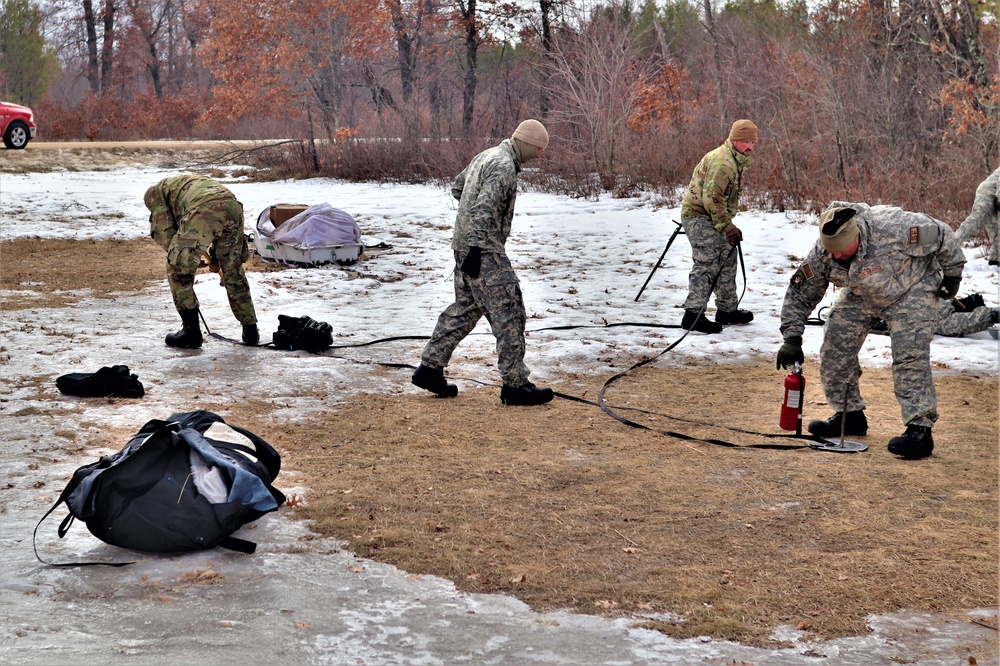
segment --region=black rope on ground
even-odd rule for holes
[[[607,405],[603,397],[610,386],[633,371],[652,362],[677,347],[692,330],[684,329],[683,335],[658,353],[633,365],[605,381],[600,390],[596,402],[580,397],[553,391],[555,397],[598,407],[607,414],[624,425],[653,432],[685,441],[694,441],[735,448],[756,448],[785,450],[807,448],[811,444],[739,444],[716,438],[701,438],[675,431],[653,428],[622,416],[613,410],[633,411],[698,425],[717,428],[769,438],[793,439],[826,443],[824,439],[809,435],[774,433],[765,433],[682,418],[637,408]],[[396,341],[413,340],[428,340],[431,336],[393,336],[365,342],[335,345],[313,354],[361,364],[400,369],[417,369],[413,364],[372,361],[364,361],[326,352],[335,349],[359,348]],[[524,333],[531,333],[589,328],[608,328],[628,326],[656,328],[683,328],[677,324],[664,324],[649,322],[614,322],[601,324],[563,325],[533,329]],[[298,350],[285,350],[270,343],[251,345],[225,337],[210,330],[204,316],[198,311],[209,335],[218,339],[242,346],[265,347],[280,351],[302,351]],[[737,310],[746,290],[746,273],[741,246],[737,243],[731,246],[723,264],[737,251],[743,279],[743,289],[737,303]],[[484,386],[496,386],[494,384],[467,377],[450,377],[450,379],[468,381]],[[711,283],[710,293],[714,290],[722,271],[721,266]],[[707,300],[698,313],[695,321],[703,315],[707,307]]]
[[[807,448],[809,444],[754,444],[742,445],[715,438],[701,438],[678,432],[658,429],[639,423],[619,414],[606,404],[604,397],[606,391],[611,385],[635,370],[654,361],[679,345],[692,330],[687,328],[683,335],[657,354],[634,364],[630,367],[608,379],[598,393],[597,405],[607,414],[616,420],[631,427],[650,431],[686,441],[697,441],[729,447],[740,448],[793,449]],[[712,424],[700,424],[771,438],[807,439],[811,441],[823,441],[812,437],[779,433],[761,433]],[[746,275],[742,252],[739,242],[731,247],[723,263],[727,261],[734,251],[739,250],[738,258],[742,271],[744,287],[737,304],[737,308],[745,294],[746,284]],[[721,274],[721,266],[713,280],[709,293],[713,292]],[[707,305],[707,301],[696,316],[695,321],[703,315]],[[557,394],[561,397],[579,400],[562,394]],[[639,412],[652,414],[656,413],[635,409]],[[678,418],[666,415],[658,414],[668,418]],[[699,423],[695,421],[688,422]]]

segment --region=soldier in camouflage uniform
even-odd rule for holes
[[[503,382],[500,397],[504,405],[538,405],[553,399],[552,389],[537,387],[528,380],[530,372],[524,363],[526,314],[518,279],[505,252],[505,244],[510,232],[516,196],[517,176],[524,164],[539,155],[548,143],[548,133],[538,120],[524,120],[513,133],[511,138],[478,154],[453,182],[452,194],[459,203],[452,244],[456,265],[454,276],[455,302],[440,315],[434,331],[422,354],[421,364],[412,377],[413,384],[443,397],[455,397],[458,387],[445,381],[443,371],[457,346],[485,315],[497,340],[498,366]]]
[[[949,225],[925,215],[890,206],[835,202],[820,215],[820,238],[792,277],[784,298],[780,329],[784,339],[776,361],[779,368],[803,361],[802,336],[808,315],[821,300],[830,282],[842,288],[826,322],[820,357],[821,380],[827,402],[837,412],[826,421],[813,420],[807,430],[820,437],[839,437],[843,426],[844,435],[865,436],[868,426],[858,382],[861,370],[857,355],[869,332],[881,318],[886,321],[891,342],[893,387],[907,428],[903,435],[889,440],[889,451],[910,460],[929,456],[933,448],[931,429],[938,416],[930,360],[930,344],[938,324],[938,300],[956,297],[966,259]]]
[[[977,187],[972,210],[968,216],[962,223],[956,233],[956,237],[960,243],[968,241],[976,234],[986,231],[991,247],[988,258],[988,265],[999,265],[997,236],[1000,226],[1000,167],[991,174]]]
[[[250,258],[250,252],[244,232],[243,206],[226,187],[207,177],[199,175],[182,175],[163,179],[146,190],[144,201],[150,212],[150,235],[167,253],[167,277],[175,305],[182,319],[183,330],[167,335],[165,341],[168,346],[194,349],[199,348],[203,341],[199,323],[199,303],[194,290],[195,275],[204,254],[208,251],[218,264],[232,311],[243,326],[243,340],[248,344],[257,344],[259,337],[256,314],[242,264]]]
[[[689,277],[689,291],[684,304],[683,328],[708,333],[720,333],[723,325],[750,323],[754,314],[745,310],[737,310],[738,302],[736,283],[737,255],[732,247],[742,240],[742,231],[732,223],[737,211],[743,171],[753,163],[750,155],[757,140],[757,128],[750,120],[737,120],[732,126],[728,137],[724,144],[704,156],[696,168],[682,202],[681,223],[691,245],[693,264]],[[715,292],[717,311],[716,321],[712,322],[702,314],[712,293],[712,282],[717,277]]]

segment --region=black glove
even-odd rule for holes
[[[945,275],[942,279],[940,286],[938,287],[937,294],[941,299],[949,299],[953,298],[957,295],[962,278],[961,276],[949,276]]]
[[[332,326],[324,322],[317,321],[309,317],[304,317],[305,321],[295,340],[296,345],[298,348],[313,352],[324,350],[332,345]]]
[[[479,278],[481,266],[481,247],[471,246],[465,258],[462,263],[461,268],[462,272],[471,278],[475,279]]]
[[[778,352],[776,366],[777,369],[786,368],[796,363],[802,364],[804,361],[804,357],[802,349],[802,336],[790,336],[785,339]]]
[[[327,323],[315,320],[308,316],[294,317],[279,315],[279,327],[272,337],[273,344],[277,347],[285,349],[300,349],[312,352],[322,351],[332,346],[332,326]]]

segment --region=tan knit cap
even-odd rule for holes
[[[730,141],[735,141],[756,142],[758,138],[757,126],[752,121],[745,119],[741,119],[734,122],[731,128],[729,135]]]
[[[541,122],[534,119],[528,119],[521,122],[514,131],[511,137],[513,139],[517,139],[541,149],[545,149],[549,141],[549,137],[547,131]]]
[[[856,218],[856,211],[848,207],[833,207],[824,211],[820,216],[820,230],[821,240],[825,248],[830,252],[841,252],[853,243],[859,234]]]

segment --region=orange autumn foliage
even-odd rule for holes
[[[275,3],[271,0],[215,0],[210,36],[202,46],[200,53],[218,81],[213,88],[213,102],[204,117],[206,121],[231,121],[260,114],[272,115],[298,115],[305,104],[317,98],[323,104],[332,93],[329,87],[337,83],[336,73],[348,59],[368,58],[386,46],[391,36],[386,12],[378,0],[299,0],[293,3]]]
[[[637,92],[632,112],[627,121],[629,128],[637,132],[645,132],[657,126],[679,123],[692,120],[698,103],[688,98],[684,89],[688,76],[688,71],[671,63],[663,66],[657,78],[649,83],[640,83],[637,87]]]

